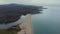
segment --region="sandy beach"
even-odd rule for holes
[[[17,33],[18,34],[33,34],[33,29],[31,23],[31,15],[29,13],[27,16],[26,14],[26,18],[25,22],[19,25],[20,26],[22,30]]]

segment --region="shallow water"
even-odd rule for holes
[[[25,17],[27,16],[20,16],[22,17],[18,20],[14,22],[6,24],[0,24],[0,29],[7,29],[13,26],[19,25],[20,24],[24,22],[25,21]]]
[[[58,6],[46,6],[48,7],[45,7],[49,9],[45,9],[42,14],[40,14],[32,15],[32,23],[34,30],[34,34],[60,34],[60,7]]]

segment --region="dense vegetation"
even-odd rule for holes
[[[42,6],[39,7],[39,6],[25,5],[19,4],[3,4],[5,5],[0,5],[0,24],[6,23],[5,24],[17,21],[21,16],[22,15],[33,14],[37,14],[42,12],[39,11],[42,11]]]

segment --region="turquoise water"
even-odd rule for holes
[[[46,6],[48,7],[45,8],[49,8],[44,10],[45,11],[41,11],[44,13],[40,14],[32,15],[32,23],[34,31],[34,34],[60,34],[60,7],[58,6]]]

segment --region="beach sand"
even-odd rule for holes
[[[31,20],[31,15],[29,13],[27,16],[26,14],[26,18],[25,22],[19,25],[20,26],[22,30],[17,33],[18,34],[33,34],[33,29],[31,23],[32,23]]]

